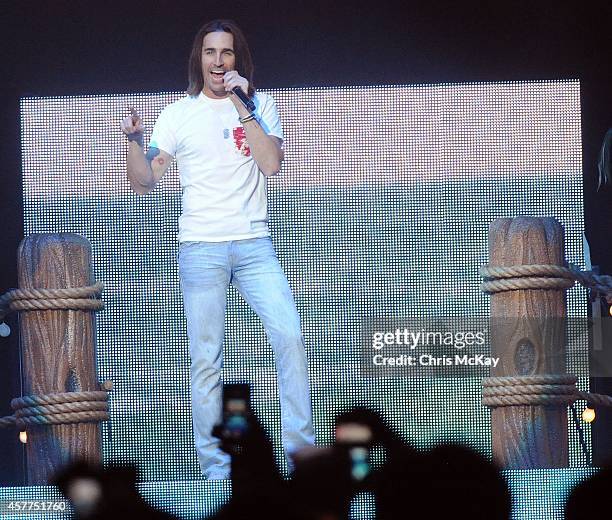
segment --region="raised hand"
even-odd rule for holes
[[[133,107],[129,107],[131,115],[125,118],[121,122],[121,131],[127,136],[129,141],[136,141],[141,147],[143,144],[144,126],[141,118],[137,112]]]

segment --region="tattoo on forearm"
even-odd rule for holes
[[[151,164],[160,153],[159,149],[155,147],[150,147],[146,153],[145,156],[148,162]],[[164,162],[163,158],[159,157],[157,161],[159,164],[163,164]]]

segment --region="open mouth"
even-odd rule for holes
[[[211,73],[212,77],[216,79],[218,81],[222,81],[225,73],[225,71],[213,70]]]

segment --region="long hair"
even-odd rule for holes
[[[203,89],[204,85],[202,65],[202,51],[204,37],[209,33],[214,32],[227,32],[233,35],[233,42],[235,57],[235,68],[237,72],[249,81],[248,94],[251,98],[255,92],[253,77],[254,68],[249,48],[243,33],[234,21],[230,20],[218,19],[206,23],[198,32],[195,37],[189,60],[188,69],[188,74],[189,84],[187,90],[187,94],[191,96],[198,96]]]

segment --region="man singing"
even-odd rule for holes
[[[221,372],[227,290],[232,283],[262,321],[275,355],[281,408],[283,446],[287,455],[314,442],[307,365],[299,318],[291,291],[273,248],[267,222],[266,178],[279,172],[283,158],[283,134],[274,100],[268,95],[255,91],[252,78],[253,68],[250,52],[243,33],[232,20],[214,20],[204,25],[196,35],[189,61],[189,86],[185,97],[165,108],[156,122],[146,154],[143,149],[143,124],[136,111],[122,121],[121,129],[128,137],[127,174],[132,189],[140,195],[151,192],[176,156],[182,188],[182,213],[179,219],[179,275],[185,310],[191,362],[191,381],[195,442],[202,471],[208,479],[229,479],[229,456],[220,450],[211,429],[221,421]],[[255,110],[251,113],[233,91],[237,86],[254,102]]]

